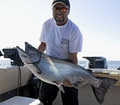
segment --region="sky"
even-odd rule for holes
[[[82,51],[78,55],[78,59],[80,59],[81,60],[83,56],[102,56],[106,58],[108,60],[120,60],[120,46],[119,48],[120,42],[120,0],[70,0],[71,8],[70,14],[69,15],[69,19],[70,19],[78,26],[80,30],[83,35],[83,47]],[[40,43],[39,40],[41,29],[43,22],[52,17],[52,8],[51,3],[52,5],[52,0],[0,0],[0,51],[4,48],[12,48],[18,46],[19,46],[24,49],[24,42],[28,42],[37,48]]]

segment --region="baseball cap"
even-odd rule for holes
[[[54,5],[58,3],[61,3],[65,5],[70,7],[70,3],[69,0],[53,0],[52,6],[53,5]]]

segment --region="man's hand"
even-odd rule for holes
[[[44,52],[46,49],[46,43],[43,42],[42,41],[38,47],[38,49],[40,52]]]
[[[66,78],[63,82],[63,85],[67,87],[73,87],[73,86],[70,81]]]

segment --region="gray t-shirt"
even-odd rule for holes
[[[69,53],[74,53],[81,52],[82,49],[83,37],[79,29],[72,21],[68,19],[67,23],[65,25],[61,26],[56,25],[54,18],[50,18],[52,19],[47,20],[43,25],[41,34],[40,39],[41,42],[45,42],[47,46],[46,47],[46,53],[51,56],[61,59],[67,59],[69,57]]]

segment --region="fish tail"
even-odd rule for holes
[[[102,77],[98,77],[101,81],[102,79],[101,85],[100,83],[99,87],[95,88],[97,87],[92,86],[93,91],[96,98],[100,105],[101,104],[102,104],[104,100],[104,98],[109,89],[115,84],[116,84],[116,83],[118,80],[110,78]]]

